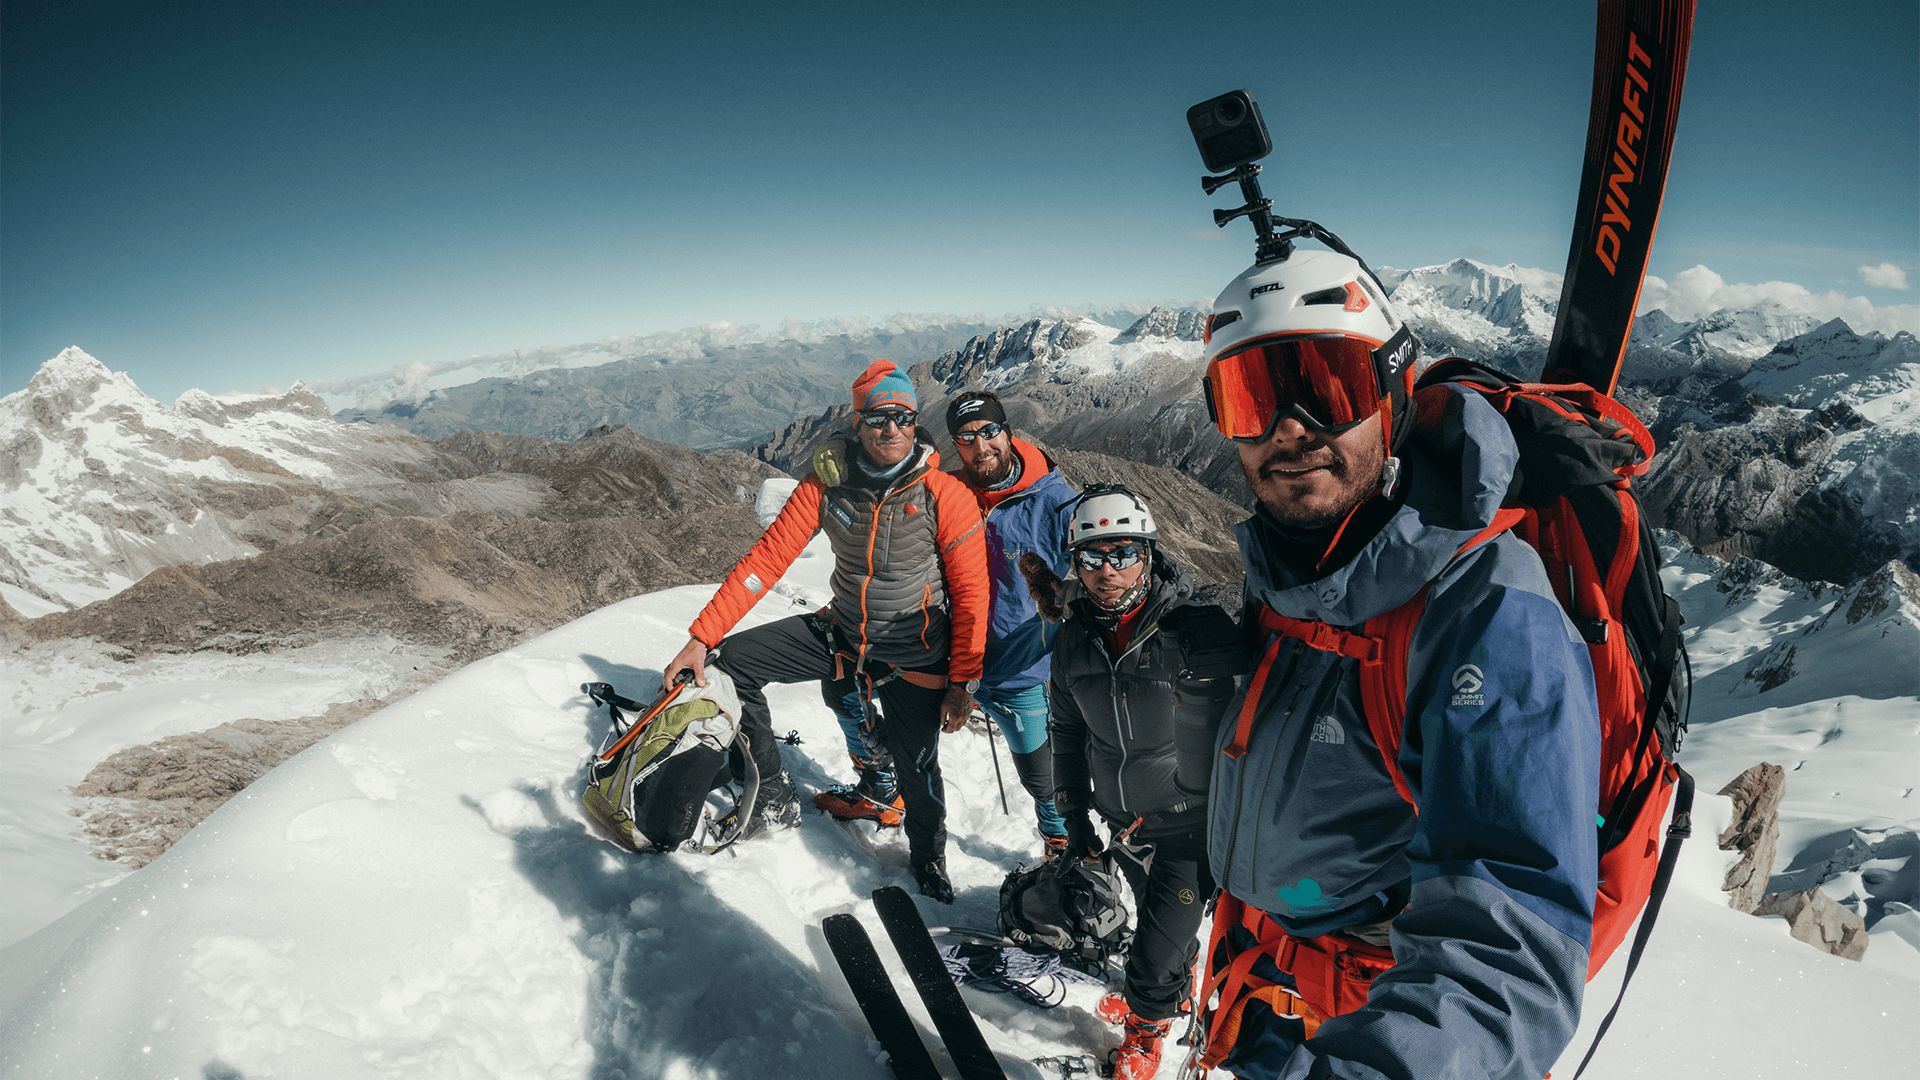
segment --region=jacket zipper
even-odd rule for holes
[[[1166,610],[1164,605],[1151,622],[1144,622],[1141,632],[1116,661],[1107,651],[1103,635],[1095,631],[1094,640],[1099,645],[1102,655],[1108,658],[1110,670],[1110,694],[1120,735],[1119,746],[1121,757],[1120,766],[1116,773],[1117,794],[1122,811],[1129,811],[1125,794],[1124,777],[1128,757],[1127,747],[1133,737],[1130,714],[1119,688],[1118,666],[1156,634],[1158,629],[1158,617]]]
[[[910,479],[896,487],[890,488],[881,494],[874,507],[866,554],[866,573],[862,580],[860,594],[861,620],[861,651],[863,655],[870,644],[868,632],[869,616],[867,601],[867,593],[875,573],[874,558],[874,549],[878,536],[882,511],[893,495],[905,490],[924,475],[924,466],[916,465],[918,471],[912,472]],[[891,523],[889,522],[888,534],[889,544],[891,540]],[[936,548],[939,543],[936,529]]]

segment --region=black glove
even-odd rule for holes
[[[1058,592],[1061,580],[1038,553],[1029,551],[1022,554],[1018,562],[1018,568],[1027,580],[1030,594],[1035,601],[1043,618],[1050,622],[1058,622],[1063,618],[1064,610],[1058,598]]]
[[[1104,844],[1085,810],[1064,813],[1063,818],[1067,833],[1068,844],[1067,851],[1071,857],[1095,859],[1104,851]]]

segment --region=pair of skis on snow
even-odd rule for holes
[[[961,996],[911,896],[898,886],[875,890],[873,901],[889,936],[963,1080],[1005,1080],[1005,1074]],[[851,913],[828,916],[822,925],[827,942],[867,1021],[884,1048],[898,1080],[943,1080],[863,926]]]

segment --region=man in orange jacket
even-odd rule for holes
[[[763,780],[741,838],[797,826],[801,812],[790,780],[780,763],[763,685],[820,680],[829,702],[855,689],[880,704],[882,737],[900,771],[911,865],[921,893],[949,903],[953,896],[945,865],[944,787],[937,755],[939,734],[963,727],[981,676],[989,607],[984,528],[976,501],[964,484],[938,469],[939,454],[916,426],[917,399],[911,381],[891,361],[877,360],[853,383],[853,402],[860,418],[852,433],[835,436],[815,454],[815,464],[760,540],[736,566],[694,623],[687,643],[666,666],[663,678],[669,685],[681,670],[701,676],[707,655],[734,680],[742,708],[742,736]],[[728,636],[728,631],[776,584],[814,535],[825,529],[834,552],[831,605],[821,614],[791,617]]]

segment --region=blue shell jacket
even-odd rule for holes
[[[1046,453],[1022,439],[1012,438],[1013,451],[1021,456],[1023,475],[1015,489],[1003,495],[974,490],[986,518],[991,607],[985,654],[984,685],[1002,690],[1016,690],[1040,684],[1049,677],[1051,652],[1057,627],[1049,627],[1040,617],[1017,564],[1023,552],[1035,551],[1063,578],[1068,575],[1069,559],[1063,543],[1066,521],[1062,508],[1077,497]]]
[[[1237,761],[1216,757],[1210,792],[1210,865],[1222,887],[1299,936],[1315,936],[1388,918],[1395,967],[1374,980],[1366,1006],[1322,1024],[1313,1038],[1298,1043],[1270,1014],[1244,1028],[1226,1065],[1239,1078],[1540,1079],[1570,1041],[1578,1020],[1587,969],[1596,881],[1600,727],[1588,650],[1553,597],[1537,553],[1509,532],[1455,557],[1494,517],[1512,478],[1518,454],[1504,419],[1474,392],[1456,393],[1403,457],[1406,501],[1350,561],[1326,577],[1308,582],[1269,552],[1279,535],[1258,516],[1237,528],[1250,598],[1286,616],[1350,628],[1400,605],[1432,581],[1428,604],[1411,637],[1405,726],[1398,758],[1419,810],[1398,795],[1362,711],[1357,661],[1283,638],[1259,701],[1247,754]],[[1228,706],[1216,751],[1231,741],[1250,678]]]

